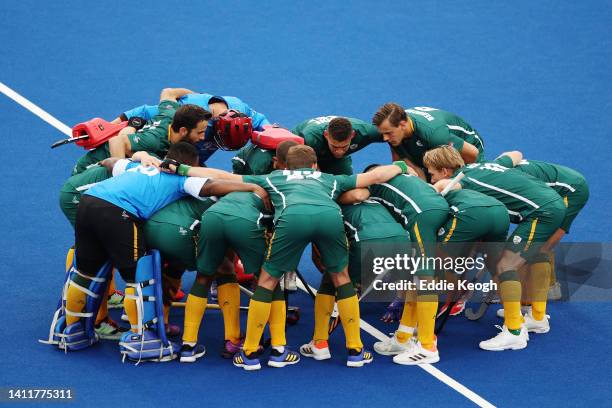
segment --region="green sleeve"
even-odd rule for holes
[[[269,187],[266,182],[266,176],[265,176],[244,175],[243,177],[242,175],[242,181],[245,183],[249,183],[256,184],[262,187],[263,188]]]
[[[384,142],[383,136],[379,132],[377,127],[371,124],[366,124],[366,128],[367,132],[364,136],[368,142],[369,143],[377,143]]]
[[[245,175],[252,173],[248,170],[248,166],[245,159],[244,150],[242,149],[231,159],[232,165],[232,170],[234,174]]]
[[[338,194],[356,188],[357,175],[339,175],[334,177],[337,183],[337,188]]]
[[[172,121],[175,113],[179,106],[176,101],[164,100],[159,103],[159,113],[144,127],[142,131],[136,132],[128,136],[132,152],[142,151],[153,152],[158,152],[164,149],[168,136],[168,127]]]
[[[432,149],[440,146],[447,145],[452,145],[457,151],[461,152],[464,144],[464,140],[452,134],[446,126],[440,126],[431,133],[426,136],[426,141],[428,145],[428,149]]]
[[[503,155],[499,157],[493,162],[499,164],[505,167],[512,168],[514,167],[512,159],[508,156],[507,155]]]

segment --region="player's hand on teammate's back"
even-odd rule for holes
[[[263,201],[265,207],[268,211],[272,211],[272,206],[269,195],[266,190],[259,186],[255,185],[255,189],[253,192],[259,196]]]

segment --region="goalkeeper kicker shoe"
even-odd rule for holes
[[[300,360],[299,354],[295,352],[288,349],[288,347],[283,347],[284,349],[282,352],[273,347],[268,362],[268,366],[278,368],[282,368],[289,365],[297,364]]]
[[[123,307],[124,295],[123,291],[115,290],[108,298],[107,304],[109,309],[115,308],[119,308]]]
[[[484,350],[491,351],[501,351],[510,349],[517,350],[527,347],[528,337],[528,332],[524,325],[522,326],[518,335],[511,333],[505,325],[502,327],[495,325],[501,331],[496,336],[488,340],[482,341],[479,343],[479,347]]]
[[[313,340],[308,343],[301,346],[299,350],[302,355],[306,357],[312,358],[317,361],[329,359],[331,358],[331,355],[327,341],[323,340],[315,341]]]

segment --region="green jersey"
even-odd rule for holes
[[[404,174],[395,177],[385,183],[370,186],[371,198],[380,202],[387,207],[393,216],[405,227],[409,227],[414,224],[416,216],[428,210],[441,210],[448,211],[449,207],[445,199],[430,185],[418,177]]]
[[[329,149],[328,143],[324,136],[324,133],[332,119],[338,116],[324,116],[304,121],[295,127],[291,132],[304,138],[304,143],[315,150],[319,162],[331,161],[336,160]],[[345,155],[347,156],[365,147],[371,143],[378,143],[384,141],[377,128],[373,125],[358,119],[352,118],[347,118],[350,122],[355,133],[348,150]]]
[[[400,145],[392,149],[401,158],[407,158],[419,167],[423,167],[423,156],[427,151],[443,145],[450,145],[460,152],[463,148],[465,141],[471,144],[479,150],[479,155],[476,162],[484,161],[484,145],[481,138],[471,126],[460,117],[450,112],[428,107],[416,107],[405,110],[414,125],[414,132],[411,137],[404,139]]]
[[[171,224],[179,227],[179,232],[186,235],[189,230],[194,230],[199,223],[200,218],[205,211],[215,203],[216,199],[211,197],[201,200],[191,197],[185,197],[167,205],[155,213],[149,220],[160,223]]]
[[[543,182],[533,177],[526,176],[521,171],[505,167],[501,163],[505,163],[503,158],[492,162],[474,163],[457,170],[455,174],[461,171],[466,175],[460,182],[463,188],[477,191],[495,198],[504,204],[512,217],[525,218],[545,204],[560,199],[560,196]]]
[[[474,190],[466,190],[462,189],[460,190],[452,190],[446,194],[445,198],[449,205],[451,210],[456,213],[459,213],[471,208],[484,207],[504,206],[504,204],[495,198],[491,196],[486,195]]]
[[[349,176],[341,175],[336,176],[314,170],[309,168],[292,170],[277,170],[267,175],[253,176],[244,176],[242,181],[259,185],[268,191],[275,209],[275,221],[279,218],[281,214],[291,207],[300,206],[300,210],[306,213],[317,213],[321,211],[321,207],[331,207],[339,210],[339,206],[335,201],[341,193],[356,187],[356,175]]]
[[[583,175],[572,169],[564,166],[536,160],[523,160],[514,168],[532,176],[544,182],[555,190],[560,196],[566,196],[576,191],[576,188],[587,183]],[[503,156],[499,159],[506,167],[512,167],[511,159],[507,156]]]
[[[275,152],[271,150],[262,149],[252,144],[250,144],[240,149],[232,159],[233,174],[246,175],[259,175],[268,174],[274,170],[273,165],[273,159]]]
[[[259,226],[263,226],[262,220],[268,217],[261,198],[255,194],[250,192],[232,192],[219,199],[217,203],[209,208],[207,212],[211,212],[238,217],[255,223]]]
[[[65,182],[60,191],[60,207],[70,223],[74,226],[76,222],[76,215],[81,196],[86,191],[91,187],[96,184],[111,177],[111,173],[105,167],[95,164],[87,169],[80,173],[72,176]]]
[[[406,230],[398,223],[395,220],[383,205],[373,200],[367,200],[360,203],[349,205],[342,205],[341,208],[347,237],[350,242],[357,242],[374,239],[390,238],[399,236],[407,238],[408,236]]]
[[[179,106],[176,101],[164,100],[159,103],[159,113],[141,129],[134,133],[128,136],[131,152],[146,151],[160,157],[164,157],[166,154],[170,145],[169,136],[169,128],[175,113]],[[78,174],[93,164],[110,157],[108,142],[90,151],[79,159],[73,169],[73,174]]]

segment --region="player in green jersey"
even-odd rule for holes
[[[549,257],[542,247],[560,226],[565,215],[565,207],[560,196],[543,182],[532,177],[527,177],[519,171],[500,165],[501,161],[478,163],[466,165],[457,151],[449,146],[445,146],[428,151],[424,158],[424,163],[431,175],[433,182],[454,177],[461,171],[465,175],[457,187],[475,190],[495,198],[504,204],[510,214],[519,218],[520,222],[508,239],[501,258],[497,264],[495,274],[500,283],[500,292],[505,312],[505,321],[501,333],[489,340],[480,343],[481,349],[492,350],[521,349],[527,347],[528,331],[545,334],[550,328],[546,313],[546,297],[550,275]],[[520,310],[521,288],[517,272],[525,263],[529,263],[531,270],[532,292],[530,296],[533,306],[532,312],[528,313],[523,320]],[[519,151],[507,154],[515,165],[523,158]]]
[[[559,229],[550,237],[545,246],[545,250],[549,252],[551,263],[551,285],[549,291],[549,299],[559,299],[561,296],[561,290],[560,285],[556,280],[554,264],[554,254],[552,250],[563,238],[569,231],[572,224],[575,218],[585,205],[589,197],[589,187],[583,175],[572,169],[561,165],[535,160],[521,160],[514,168],[541,180],[556,191],[563,199],[566,206],[566,215]],[[511,167],[514,165],[505,152],[498,159],[503,166]]]
[[[119,134],[100,146],[88,152],[78,160],[73,170],[73,175],[81,172],[91,165],[112,156],[119,158],[130,157],[134,152],[141,151],[151,152],[159,157],[164,157],[170,144],[182,141],[187,141],[193,144],[203,140],[208,121],[212,116],[209,112],[195,105],[187,105],[179,106],[176,99],[192,91],[181,88],[168,88],[163,90],[160,96],[159,113],[141,129],[136,132],[134,128],[128,127],[124,128]]]
[[[357,187],[366,187],[375,183],[383,182],[408,169],[404,162],[399,162],[395,165],[383,166],[368,173],[351,176],[335,176],[317,171],[316,153],[309,146],[294,146],[288,152],[287,163],[290,170],[278,170],[264,176],[240,176],[209,168],[189,168],[181,165],[177,171],[181,174],[200,175],[256,183],[270,191],[275,210],[275,228],[258,281],[258,286],[250,303],[246,339],[242,352],[234,357],[234,364],[248,370],[259,369],[260,365],[257,353],[259,340],[269,316],[273,291],[282,275],[295,269],[306,245],[311,242],[316,243],[321,252],[323,263],[333,282],[337,292],[338,306],[349,349],[348,366],[360,367],[372,361],[371,353],[365,350],[361,342],[359,328],[359,304],[348,274],[348,258],[345,234],[339,208],[334,200],[344,191]]]
[[[402,106],[394,103],[387,103],[380,108],[373,117],[373,124],[377,126],[385,141],[389,143],[391,149],[393,160],[404,160],[417,171],[420,177],[425,178],[423,159],[425,152],[439,146],[450,145],[459,151],[465,163],[484,161],[484,145],[481,138],[473,128],[459,116],[449,112],[438,109],[426,107],[416,107],[405,110]]]
[[[313,148],[316,153],[320,170],[330,174],[353,174],[352,161],[350,154],[362,149],[371,143],[381,143],[383,139],[376,127],[359,119],[334,116],[325,116],[307,120],[297,125],[291,132],[304,138],[304,144]]]
[[[423,259],[434,257],[438,231],[448,219],[449,207],[445,199],[432,187],[414,174],[408,175],[399,175],[386,182],[370,186],[369,191],[355,191],[353,198],[360,200],[368,197],[383,204],[396,219],[409,233],[412,241]],[[394,362],[401,364],[417,364],[434,363],[439,361],[439,353],[436,344],[434,331],[435,327],[435,319],[438,303],[438,297],[436,292],[423,289],[406,292],[402,316],[397,330],[391,341],[395,346],[390,348],[389,342],[379,342],[374,346],[385,354],[398,354],[389,352],[392,349],[403,354],[394,357]],[[429,282],[434,280],[435,271],[426,265],[414,272],[418,281]],[[414,329],[418,324],[418,341],[411,342]]]
[[[367,200],[355,204],[341,205],[346,235],[349,242],[349,263],[348,270],[351,281],[358,290],[361,286],[362,273],[367,273],[367,270],[362,270],[362,256],[369,250],[376,248],[376,257],[393,257],[397,254],[409,253],[410,247],[410,238],[407,232],[390,214],[383,205],[373,200]],[[336,299],[336,290],[329,274],[324,269],[320,262],[315,262],[323,274],[321,282],[315,298],[315,309],[314,318],[315,324],[313,337],[310,342],[300,347],[300,353],[305,356],[320,360],[331,358],[328,343],[329,333],[328,324]]]

